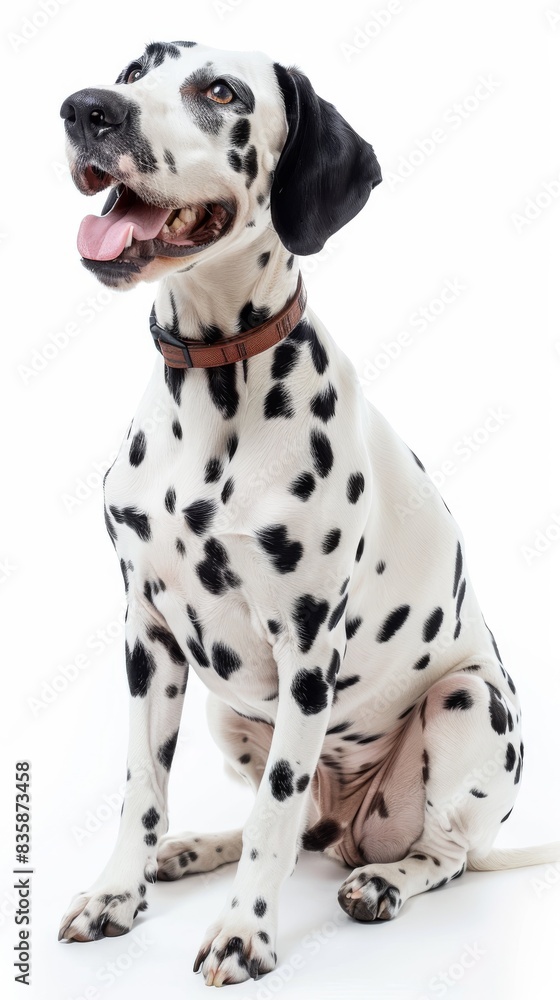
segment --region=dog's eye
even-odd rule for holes
[[[235,94],[225,82],[217,80],[206,90],[205,95],[217,103],[224,104],[230,103],[235,99]]]
[[[131,84],[137,81],[140,77],[142,73],[142,66],[138,63],[133,63],[127,71],[125,83]]]

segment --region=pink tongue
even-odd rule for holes
[[[150,206],[137,199],[127,205],[129,199],[121,198],[122,204],[116,203],[113,209],[105,216],[87,215],[80,225],[77,240],[78,249],[82,257],[94,260],[112,260],[119,256],[127,244],[131,227],[133,227],[132,237],[137,240],[147,240],[155,238],[160,231],[171,210]]]

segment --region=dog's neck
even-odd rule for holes
[[[264,229],[250,244],[230,250],[209,261],[195,261],[161,282],[155,300],[156,317],[159,324],[170,330],[176,337],[212,343],[258,325],[281,310],[295,291],[299,270],[293,256],[281,243],[273,229]]]

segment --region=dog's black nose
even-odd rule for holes
[[[65,121],[65,126],[69,136],[79,141],[85,141],[89,138],[101,138],[111,131],[121,126],[127,117],[128,107],[127,103],[120,95],[100,89],[84,89],[68,97],[63,103],[60,110],[60,115]]]

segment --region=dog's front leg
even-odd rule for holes
[[[129,930],[138,911],[146,908],[146,883],[155,882],[157,871],[156,857],[158,837],[167,831],[167,790],[170,768],[177,739],[188,670],[186,658],[160,616],[147,610],[145,602],[131,600],[126,623],[126,665],[131,698],[127,782],[119,833],[114,852],[102,873],[90,888],[73,899],[61,923],[59,939],[86,941],[123,934]]]
[[[298,841],[304,824],[309,785],[317,764],[327,728],[333,689],[344,643],[343,628],[324,632],[304,657],[286,638],[274,647],[279,673],[279,704],[274,733],[267,763],[254,805],[243,832],[243,849],[231,895],[217,921],[210,926],[195,962],[194,972],[202,966],[207,985],[219,986],[239,982],[271,970],[276,964],[275,940],[278,901],[281,884],[293,870],[297,859]]]

